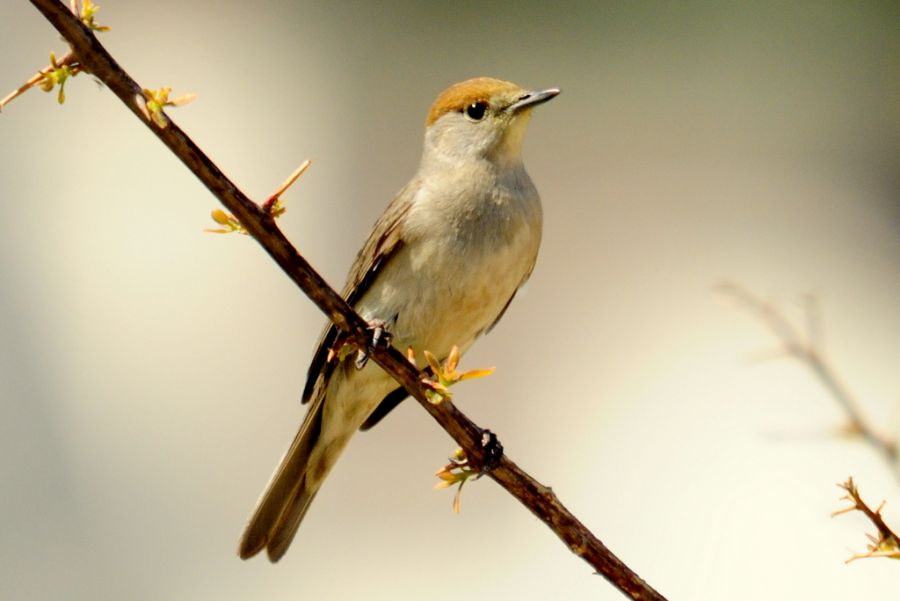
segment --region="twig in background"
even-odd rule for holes
[[[717,286],[718,290],[734,299],[752,314],[759,318],[774,334],[783,346],[782,353],[799,360],[812,370],[844,411],[848,419],[851,432],[859,435],[882,455],[900,478],[900,465],[897,442],[879,434],[865,417],[857,400],[838,377],[834,369],[825,358],[821,347],[822,341],[822,330],[815,301],[812,297],[807,299],[806,308],[807,332],[805,336],[779,311],[770,303],[754,295],[740,285],[730,282],[725,282]]]

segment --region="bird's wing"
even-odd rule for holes
[[[369,237],[358,254],[350,270],[342,295],[352,307],[373,284],[385,264],[403,245],[402,224],[419,189],[418,181],[413,180],[399,192],[376,222]],[[329,352],[336,342],[338,331],[330,321],[326,326],[321,336],[308,371],[307,381],[301,398],[304,404],[324,393],[328,380],[338,362],[327,362]]]

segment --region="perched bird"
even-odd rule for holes
[[[429,351],[443,361],[455,344],[463,353],[478,337],[492,329],[534,267],[541,238],[542,210],[538,193],[524,168],[521,155],[523,139],[532,108],[558,95],[559,89],[528,91],[514,84],[490,78],[474,78],[451,86],[438,96],[427,115],[424,148],[418,172],[388,206],[377,222],[350,270],[343,295],[366,321],[388,332],[393,345],[402,350]],[[368,429],[408,395],[379,365],[331,353],[339,342],[336,328],[329,324],[321,338],[310,367],[302,401],[310,405],[302,425],[260,499],[240,541],[239,554],[244,560],[266,549],[271,562],[282,558],[320,487],[356,429]]]

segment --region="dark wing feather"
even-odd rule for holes
[[[412,204],[413,199],[419,188],[417,180],[413,180],[399,192],[376,222],[369,237],[358,254],[350,270],[342,295],[352,307],[372,285],[386,261],[403,246],[402,223]],[[307,381],[301,398],[304,404],[324,392],[327,382],[338,362],[327,362],[328,352],[334,345],[337,339],[338,331],[330,321],[326,326],[321,336],[308,371]]]
[[[384,398],[366,420],[360,428],[361,431],[367,431],[376,425],[389,413],[410,395],[404,387],[398,387]]]

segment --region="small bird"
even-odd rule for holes
[[[438,96],[427,115],[424,148],[418,172],[390,203],[377,222],[351,268],[343,296],[377,332],[388,332],[392,344],[402,350],[429,351],[443,362],[455,345],[464,353],[479,336],[491,330],[534,268],[541,238],[542,212],[539,195],[524,167],[520,151],[532,108],[560,94],[556,88],[530,92],[509,82],[481,76],[452,85]],[[302,425],[271,479],[247,525],[239,545],[239,556],[245,560],[265,549],[272,563],[283,557],[318,490],[356,429],[369,429],[408,395],[404,389],[374,362],[366,362],[364,357],[335,353],[340,344],[337,328],[329,324],[321,337],[309,369],[302,402],[310,404]]]

